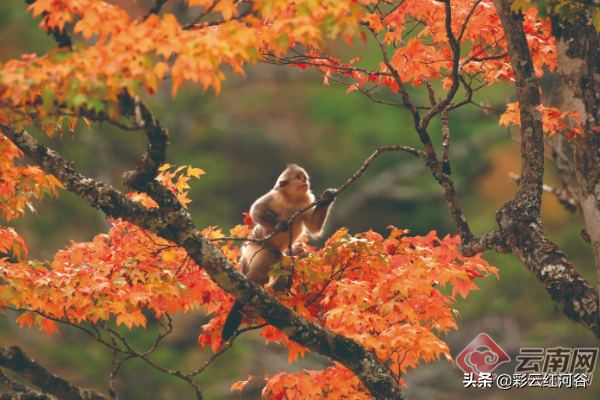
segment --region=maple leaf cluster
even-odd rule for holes
[[[153,94],[164,79],[171,79],[173,97],[185,82],[195,82],[219,91],[224,77],[221,65],[228,64],[240,74],[244,64],[258,60],[287,60],[306,69],[307,65],[324,73],[326,80],[350,80],[350,90],[364,90],[365,85],[387,86],[397,93],[399,80],[418,87],[428,80],[441,78],[447,88],[455,83],[447,74],[452,68],[452,44],[448,34],[445,4],[432,0],[393,2],[370,0],[259,0],[246,2],[246,10],[235,0],[187,0],[188,7],[202,6],[207,14],[218,11],[223,19],[183,26],[172,14],[152,15],[134,20],[120,7],[97,0],[38,0],[29,7],[34,17],[42,15],[41,29],[62,32],[69,25],[86,40],[86,44],[52,50],[44,55],[27,55],[0,65],[0,122],[21,125],[37,122],[50,137],[56,133],[62,137],[64,120],[72,133],[83,114],[115,120],[122,114],[121,99],[145,92]],[[291,286],[279,300],[305,318],[361,343],[376,355],[400,384],[407,368],[444,357],[451,359],[447,345],[437,336],[456,327],[455,295],[465,296],[477,288],[472,280],[497,272],[479,257],[462,257],[458,237],[439,239],[434,232],[424,237],[410,237],[395,227],[387,238],[371,231],[351,237],[344,229],[333,235],[321,250],[302,243],[295,254],[274,267],[271,274],[291,277]],[[200,347],[221,348],[221,328],[234,299],[217,286],[181,247],[122,220],[111,220],[112,229],[89,242],[73,243],[47,263],[26,260],[27,248],[23,240],[13,229],[0,227],[0,251],[14,256],[0,259],[0,310],[26,311],[17,318],[21,326],[39,327],[50,335],[61,321],[71,324],[103,324],[111,319],[130,328],[147,326],[147,318],[204,308],[206,314],[215,314],[198,338]],[[490,1],[453,0],[450,28],[458,43],[471,45],[470,52],[459,60],[460,70],[469,78],[479,77],[484,84],[513,79],[500,24]],[[323,371],[283,372],[266,379],[264,394],[280,398],[312,398],[319,396],[368,398],[367,392],[356,376],[339,363]],[[0,190],[2,217],[8,220],[22,214],[33,198],[55,193],[59,182],[36,167],[14,165],[21,152],[4,136],[0,142]],[[394,54],[373,70],[357,67],[361,57],[345,62],[322,53],[324,39],[364,37],[365,28],[377,34],[382,47]],[[551,69],[556,65],[554,44],[547,25],[532,8],[525,13],[527,34],[538,74],[544,65]],[[167,164],[161,168],[156,179],[172,191],[184,206],[191,201],[187,198],[188,180],[205,172],[191,167],[174,168]],[[217,244],[224,256],[235,266],[242,252],[219,228],[207,227],[201,234]],[[287,348],[290,363],[308,350],[269,325],[261,327],[266,341],[280,342]],[[245,223],[230,230],[230,237],[246,238],[251,230],[249,217]],[[247,310],[244,321],[249,328],[262,325],[266,322]],[[131,193],[129,197],[151,208],[157,204],[145,194]],[[233,386],[241,390],[251,380]]]
[[[41,56],[33,54],[0,65],[0,120],[32,124],[32,115],[50,136],[56,131],[62,135],[62,119],[68,114],[69,129],[73,132],[81,112],[115,120],[122,112],[118,101],[124,93],[132,97],[144,90],[151,95],[165,78],[171,80],[173,97],[186,81],[213,88],[218,93],[225,78],[221,65],[228,64],[238,73],[243,73],[243,64],[260,60],[314,68],[323,73],[326,85],[332,79],[348,86],[347,92],[359,90],[370,96],[380,87],[389,87],[394,94],[400,91],[399,82],[419,87],[439,78],[447,90],[459,79],[473,91],[496,82],[514,81],[501,23],[491,0],[451,0],[450,16],[444,3],[436,0],[387,1],[374,0],[338,0],[314,1],[258,0],[241,3],[233,0],[186,0],[188,7],[202,6],[204,11],[192,24],[184,25],[172,14],[149,14],[144,18],[134,19],[121,7],[98,0],[38,0],[29,7],[33,16],[43,15],[40,29],[62,32],[69,26],[86,40],[87,44],[53,50]],[[525,30],[537,77],[556,68],[556,44],[548,21],[538,17],[538,9],[529,5],[523,9]],[[365,29],[371,31],[384,51],[392,53],[375,68],[360,66],[361,56],[346,62],[328,53],[324,40],[342,38],[349,42],[358,37],[366,39]],[[460,48],[461,55],[457,66],[453,66],[453,39]],[[460,78],[452,77],[452,69],[457,67]],[[578,131],[576,126],[568,132],[575,136]],[[215,13],[223,18],[215,20]]]
[[[178,175],[179,172],[183,171],[186,166],[179,166],[173,173],[168,170],[173,167],[169,164],[165,164],[159,168],[159,173],[155,179],[162,184],[173,191],[180,203],[186,208],[188,203],[192,201],[187,196],[187,191],[190,187],[187,182],[189,181],[190,177],[200,178],[200,176],[206,174],[202,169],[189,167],[188,165],[186,172]],[[145,196],[144,200],[147,206],[156,207],[157,205],[154,201]]]
[[[317,249],[304,243],[300,246],[298,255],[287,258],[272,271],[272,275],[293,274],[293,281],[289,292],[279,298],[281,302],[309,320],[323,325],[347,337],[353,338],[375,353],[397,378],[409,367],[414,368],[421,361],[430,362],[442,355],[451,360],[448,347],[437,335],[457,328],[455,318],[457,312],[453,307],[457,293],[465,298],[471,290],[477,289],[473,279],[498,272],[478,256],[467,258],[462,256],[457,247],[460,243],[459,237],[439,239],[434,232],[424,237],[405,237],[406,230],[393,229],[389,237],[385,238],[371,231],[351,237],[346,230],[340,230],[329,239],[323,249]],[[339,363],[323,371],[306,371],[295,374],[284,372],[268,378],[262,395],[270,394],[276,398],[310,399],[323,396],[369,398],[368,394],[354,375]],[[221,305],[216,317],[204,327],[204,332],[199,339],[200,346],[212,345],[214,349],[220,347],[220,330],[232,301]],[[261,332],[267,341],[280,341],[288,350],[288,359],[290,363],[309,350],[292,341],[272,326],[265,326]],[[261,325],[264,321],[247,312],[244,321],[250,326],[254,324]],[[240,390],[250,381],[238,382],[231,388]]]
[[[12,142],[2,135],[0,138],[0,197],[2,200],[0,204],[1,217],[9,221],[24,213],[24,207],[27,206],[31,211],[35,211],[31,202],[32,199],[42,199],[45,194],[56,195],[56,186],[62,188],[62,184],[53,176],[44,174],[42,170],[36,166],[16,166],[14,162],[16,158],[21,158],[23,154]]]
[[[199,269],[183,249],[122,220],[111,220],[113,227],[108,234],[97,235],[91,242],[73,244],[65,250],[58,252],[50,265],[35,261],[10,263],[7,258],[0,259],[0,309],[16,309],[29,311],[17,318],[22,327],[38,325],[49,334],[56,330],[55,322],[60,321],[79,324],[83,322],[94,323],[114,316],[118,325],[124,323],[129,329],[133,326],[146,326],[146,318],[142,313],[143,309],[153,310],[155,318],[160,318],[164,312],[188,311],[211,302],[219,303],[224,300],[224,294],[203,270]],[[198,177],[205,173],[201,169],[189,167],[182,173],[184,167],[180,167],[173,173],[169,172],[170,165],[165,164],[156,179],[173,191],[184,205],[191,200],[186,197],[189,177]],[[10,228],[0,230],[0,252],[16,251],[17,246],[26,249],[24,241]],[[142,203],[148,207],[156,207],[156,203],[145,194],[131,193],[129,197]],[[240,254],[238,250],[228,252],[225,245],[223,252],[236,259]],[[231,233],[247,235],[247,231],[236,229]]]
[[[557,108],[547,107],[541,105],[537,107],[542,123],[543,132],[550,137],[557,133],[565,135],[570,140],[577,138],[582,134],[584,130],[581,124],[581,118],[577,110],[571,112],[567,111],[561,113]],[[521,126],[519,102],[507,104],[507,110],[500,118],[499,125],[503,125],[507,128],[510,123]],[[600,127],[594,126],[592,129],[600,132]]]
[[[23,166],[15,165],[15,158],[20,159],[23,154],[13,143],[4,136],[0,134],[0,217],[8,221],[24,214],[26,205],[32,212],[36,212],[32,204],[33,199],[42,199],[45,194],[57,195],[56,190],[57,186],[62,188],[62,184],[53,176],[44,174],[38,166]],[[20,258],[27,255],[28,249],[23,239],[13,228],[0,226],[0,253],[8,254],[12,253],[15,257]]]
[[[107,114],[114,119],[119,115],[118,99],[124,92],[132,96],[139,94],[142,88],[151,94],[156,92],[159,83],[166,78],[171,79],[173,97],[185,81],[203,84],[204,88],[213,87],[218,94],[224,76],[220,65],[229,64],[237,73],[243,73],[243,63],[256,61],[264,47],[278,54],[299,42],[317,44],[325,38],[345,37],[349,40],[355,35],[358,28],[356,16],[362,11],[354,2],[333,0],[318,1],[301,0],[291,3],[285,0],[266,0],[248,1],[249,12],[240,13],[238,6],[242,3],[232,0],[187,0],[188,7],[203,6],[207,18],[219,11],[224,19],[184,26],[171,14],[157,15],[152,13],[143,19],[132,19],[122,7],[97,0],[38,0],[29,7],[34,17],[42,15],[41,30],[64,32],[67,25],[73,25],[73,32],[82,35],[88,44],[53,50],[43,55],[25,55],[19,60],[11,60],[0,66],[0,84],[1,94],[0,121],[19,119],[14,110],[26,111],[32,106],[39,112],[38,119],[54,112],[56,105],[76,113],[81,109]]]
[[[408,237],[403,230],[393,229],[388,239],[371,231],[351,237],[346,230],[340,230],[330,238],[323,249],[312,248],[304,240],[293,257],[287,257],[273,268],[272,275],[292,275],[292,283],[288,292],[278,299],[302,316],[358,341],[371,350],[398,376],[421,361],[431,362],[443,354],[450,360],[449,348],[437,335],[456,327],[454,304],[457,293],[466,298],[469,291],[477,289],[472,279],[497,272],[478,256],[467,258],[459,254],[459,238],[437,238],[434,232],[424,237]],[[118,325],[146,327],[146,309],[158,320],[165,313],[187,312],[202,307],[207,314],[215,314],[198,338],[200,347],[212,346],[214,352],[221,347],[221,327],[234,299],[215,284],[206,273],[193,262],[182,248],[122,220],[111,220],[113,226],[109,233],[97,235],[91,242],[73,244],[65,250],[58,252],[49,266],[35,261],[12,263],[3,258],[0,263],[0,305],[2,309],[27,311],[16,319],[21,326],[38,326],[49,334],[57,330],[56,322],[103,324],[113,317]],[[264,391],[278,398],[309,398],[320,393],[350,393],[360,398],[368,396],[358,379],[343,366],[338,364],[323,371],[307,371],[297,374],[280,373],[267,379]],[[188,167],[185,174],[169,173],[166,166],[158,179],[184,199],[188,176],[200,176],[201,170]],[[219,243],[219,249],[235,265],[242,251],[218,229],[210,227],[201,232],[204,236]],[[306,348],[292,341],[272,326],[264,326],[262,333],[266,340],[281,342],[288,350],[290,363],[306,352]],[[245,238],[252,230],[247,224],[230,229],[230,236]],[[150,207],[156,206],[146,194],[131,193],[130,197]],[[244,320],[249,327],[265,322],[248,311]],[[233,387],[243,389],[243,382]]]
[[[355,62],[362,61],[360,57],[345,63],[340,59],[326,54],[315,45],[303,55],[298,52],[292,63],[303,68],[310,66],[325,74],[325,84],[331,78],[350,86],[348,92],[358,90],[368,84],[390,87],[393,93],[398,92],[398,79],[415,87],[420,87],[427,81],[442,79],[446,90],[453,84],[450,74],[453,56],[452,44],[447,30],[448,22],[444,2],[433,0],[412,0],[403,2],[363,1],[365,12],[360,19],[359,23],[372,31],[383,50],[393,54],[390,59],[380,62],[378,69],[357,68]],[[507,53],[506,42],[500,21],[491,0],[478,1],[466,0],[452,0],[451,5],[452,13],[449,26],[453,37],[463,50],[467,46],[468,52],[459,59],[459,72],[464,73],[467,80],[477,79],[484,84],[490,85],[495,82],[508,80],[512,82],[514,78]],[[530,8],[524,14],[524,23],[537,75],[542,76],[544,65],[551,71],[556,67],[556,55],[555,40],[551,35],[549,22],[537,18],[537,8]]]

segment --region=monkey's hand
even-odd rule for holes
[[[289,229],[289,223],[285,220],[278,220],[275,226],[275,229],[280,232],[287,232]]]
[[[337,191],[336,189],[327,189],[322,195],[321,197],[323,200],[320,204],[324,205],[328,205],[332,203],[335,199]]]

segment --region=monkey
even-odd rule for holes
[[[323,201],[312,208],[298,215],[292,223],[292,233],[287,219],[296,212],[311,204],[315,198],[310,189],[309,177],[304,169],[295,164],[288,164],[286,169],[279,177],[273,189],[253,203],[250,210],[250,218],[256,223],[256,227],[248,237],[258,239],[263,238],[278,230],[278,233],[263,243],[250,243],[245,246],[240,259],[241,271],[248,279],[260,285],[267,283],[271,267],[282,260],[283,253],[290,243],[290,233],[292,243],[296,242],[300,236],[307,232],[313,237],[321,235],[331,207],[335,199],[336,189],[328,189],[322,194]],[[241,323],[242,317],[243,304],[236,300],[228,315],[222,331],[222,343],[227,342]],[[286,284],[284,279],[277,279],[268,284],[277,291]]]

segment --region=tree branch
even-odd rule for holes
[[[14,390],[21,395],[30,396],[35,398],[42,399],[53,400],[52,396],[47,395],[43,393],[36,391],[29,387],[13,379],[7,375],[0,369],[0,382],[10,389]]]
[[[494,0],[494,4],[502,22],[516,84],[521,114],[521,179],[515,199],[505,205],[495,216],[509,246],[522,263],[545,287],[552,300],[560,302],[567,317],[582,324],[600,338],[600,322],[598,318],[598,293],[579,273],[571,264],[557,246],[546,237],[541,224],[540,212],[544,166],[544,144],[541,120],[536,107],[540,105],[539,82],[535,74],[532,60],[522,22],[523,18],[521,13],[512,13],[510,0]]]
[[[445,110],[441,112],[442,141],[442,170],[446,173],[450,174],[451,170],[449,162],[449,144],[450,136],[448,116],[448,112]]]
[[[126,111],[134,115],[135,119],[136,125],[144,129],[148,140],[148,145],[147,150],[136,163],[137,165],[136,170],[127,172],[123,176],[123,183],[127,186],[135,190],[144,191],[150,189],[152,195],[156,185],[154,179],[158,173],[158,169],[164,164],[166,157],[166,149],[169,143],[170,136],[168,131],[152,114],[143,102],[141,102],[138,95],[131,101],[123,101],[127,104]],[[150,184],[154,186],[151,188],[147,187]]]
[[[460,43],[466,30],[468,23],[476,8],[481,2],[481,0],[477,0],[473,5],[469,13],[466,18],[464,23],[461,29],[461,31],[458,38],[457,37],[457,42]]]
[[[336,190],[336,196],[342,192],[351,184],[362,175],[365,170],[367,169],[374,159],[384,152],[397,151],[404,151],[424,160],[427,158],[426,153],[421,150],[419,150],[404,146],[386,146],[377,148],[375,152],[366,160],[361,168],[345,183],[341,187]]]
[[[577,210],[579,206],[579,202],[566,190],[557,188],[544,184],[542,186],[542,190],[546,192],[555,195],[559,203],[565,207],[565,209],[573,213]],[[520,176],[511,172],[508,177],[518,183],[520,182]]]
[[[162,7],[168,0],[154,0],[155,4],[155,6],[151,9],[150,9],[148,13],[144,18],[145,21],[150,15],[155,14],[159,14],[160,11]]]
[[[422,130],[426,130],[432,118],[446,108],[450,104],[460,85],[459,75],[461,67],[460,64],[460,51],[461,49],[459,41],[457,41],[452,31],[452,17],[450,0],[437,0],[445,3],[445,21],[446,35],[452,51],[452,67],[451,74],[452,84],[445,97],[442,99],[425,114],[420,122],[418,127]]]
[[[102,394],[93,390],[81,388],[49,372],[31,358],[27,357],[19,347],[13,346],[8,348],[0,347],[0,366],[8,368],[14,371],[31,383],[39,388],[45,393],[51,394],[60,400],[108,400],[108,398]],[[49,399],[49,396],[43,397],[37,397],[40,399]]]
[[[47,395],[40,392],[27,392],[29,393],[21,392],[0,392],[0,400],[55,400],[55,398]]]
[[[205,270],[218,285],[294,341],[316,352],[339,362],[355,374],[369,391],[371,395],[379,399],[402,399],[406,398],[391,375],[374,354],[354,340],[333,332],[327,328],[307,320],[285,306],[261,287],[247,280],[242,273],[232,266],[219,250],[207,240],[195,226],[187,212],[179,208],[169,209],[149,209],[129,198],[114,188],[102,182],[95,181],[80,174],[55,152],[36,140],[23,130],[19,131],[11,125],[0,124],[4,133],[16,146],[45,170],[59,179],[65,188],[113,218],[121,218],[151,232],[184,248],[197,265]]]
[[[463,241],[461,251],[464,256],[473,256],[479,253],[482,253],[488,250],[492,250],[503,254],[511,252],[511,249],[506,242],[506,239],[501,231],[496,230],[482,236],[474,237],[467,241]]]
[[[182,26],[182,30],[187,30],[192,29],[195,25],[199,23],[201,19],[210,13],[219,2],[220,1],[214,1],[211,5],[211,6],[207,8],[192,21],[186,25]]]

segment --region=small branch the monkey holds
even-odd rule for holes
[[[298,211],[310,205],[314,200],[314,196],[310,190],[309,176],[304,169],[295,164],[289,164],[284,172],[280,175],[273,190],[256,200],[251,207],[250,216],[257,225],[250,237],[259,239],[263,238],[276,231],[280,232],[268,239],[263,243],[250,243],[244,248],[241,260],[241,270],[248,279],[261,285],[269,280],[270,267],[282,260],[282,254],[290,243],[295,243],[301,235],[307,232],[314,237],[321,234],[329,213],[330,207],[335,198],[336,189],[327,189],[322,196],[324,200],[312,208],[301,213],[292,221],[292,233],[287,219]],[[227,318],[222,331],[222,343],[228,341],[241,323],[243,306],[237,299]],[[280,282],[273,283],[276,289]]]

